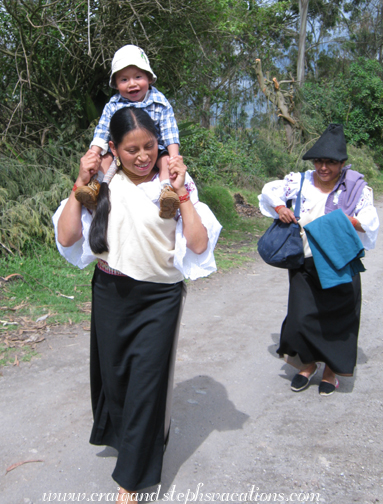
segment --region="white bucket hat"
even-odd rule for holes
[[[113,81],[113,75],[117,72],[128,66],[135,66],[139,68],[144,71],[149,72],[152,76],[152,83],[156,83],[157,77],[154,73],[150,66],[149,60],[147,56],[143,50],[137,46],[133,45],[125,45],[116,52],[113,58],[111,68],[111,74],[109,83],[109,87],[116,88],[116,87]]]

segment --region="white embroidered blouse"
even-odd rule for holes
[[[279,215],[275,212],[274,208],[280,205],[285,205],[288,200],[292,200],[293,207],[295,207],[296,197],[299,191],[301,179],[301,174],[292,172],[285,176],[283,180],[278,180],[265,184],[262,190],[262,194],[258,196],[259,200],[259,208],[264,215],[276,219]],[[370,187],[365,186],[356,207],[354,215],[359,221],[365,233],[357,232],[365,249],[369,250],[375,247],[379,226],[379,219],[375,208],[373,205],[373,192]],[[305,173],[301,196],[301,216],[303,217],[323,198],[323,194],[319,189],[315,187],[313,175],[316,170],[308,170]],[[341,189],[334,194],[334,203],[337,204]]]

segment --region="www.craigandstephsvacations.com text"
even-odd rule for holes
[[[183,492],[178,492],[174,484],[170,490],[161,494],[161,485],[158,485],[156,492],[148,493],[143,493],[137,492],[133,497],[139,502],[173,502],[185,504],[195,502],[224,502],[237,503],[266,502],[293,502],[297,503],[320,502],[320,494],[311,492],[294,492],[290,493],[274,492],[261,492],[259,488],[254,485],[247,492],[207,492],[203,491],[204,483],[198,483],[195,490],[187,490]],[[45,502],[115,502],[119,493],[112,493],[95,492],[90,494],[82,493],[58,493],[50,492],[43,494],[42,501]]]

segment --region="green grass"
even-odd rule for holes
[[[84,320],[89,320],[89,303],[91,299],[91,282],[93,270],[92,266],[82,270],[69,264],[61,257],[56,249],[39,247],[22,257],[16,256],[10,256],[0,259],[0,276],[5,278],[13,274],[17,274],[6,283],[2,282],[0,292],[0,315],[3,320],[9,320],[13,317],[23,316],[35,321],[40,317],[49,314],[46,320],[47,324],[77,323]],[[13,330],[14,326],[3,326],[3,330]],[[16,307],[17,311],[10,311]]]

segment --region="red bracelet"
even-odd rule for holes
[[[187,194],[183,195],[184,196],[179,196],[179,199],[180,203],[183,203],[190,200],[190,195],[188,191]]]
[[[282,208],[286,208],[285,205],[280,205],[276,207],[273,209],[277,212],[275,213],[279,213],[279,210]]]
[[[74,193],[77,189],[77,185],[75,183],[72,189],[73,192],[74,190]]]
[[[351,222],[354,228],[356,228],[356,226],[357,226],[359,222],[356,218],[352,217],[351,220]]]

